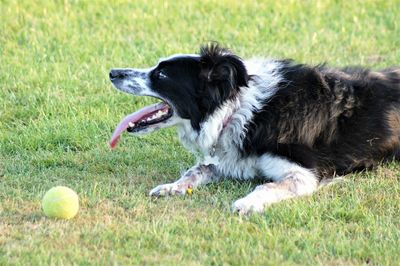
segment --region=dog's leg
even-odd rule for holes
[[[200,185],[202,185],[218,180],[218,176],[215,172],[215,166],[211,165],[206,165],[200,164],[191,168],[178,180],[173,183],[166,184],[160,185],[150,191],[150,196],[158,196],[179,195],[183,195],[187,193],[188,189],[193,189]]]
[[[245,197],[234,202],[232,207],[234,212],[245,215],[254,212],[258,213],[263,212],[265,208],[271,204],[287,199],[305,195],[309,195],[316,191],[318,186],[318,179],[312,172],[307,169],[282,159],[274,158],[274,161],[269,163],[269,167],[262,169],[266,170],[267,176],[272,176],[276,182],[268,183],[256,187],[256,189]]]

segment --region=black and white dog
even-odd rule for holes
[[[112,83],[118,89],[131,94],[159,98],[162,102],[144,108],[126,117],[118,124],[110,143],[111,147],[115,146],[122,132],[127,131],[132,135],[147,133],[164,127],[177,126],[180,139],[184,145],[198,156],[200,162],[190,169],[178,180],[172,183],[158,186],[149,193],[154,196],[181,195],[194,188],[227,177],[239,179],[265,178],[267,183],[259,186],[251,193],[233,203],[233,210],[242,214],[261,212],[270,204],[302,195],[308,195],[316,191],[322,179],[372,167],[381,161],[400,158],[400,68],[395,68],[377,71],[356,68],[330,69],[323,65],[314,67],[296,64],[289,60],[278,60],[260,59],[244,60],[215,44],[203,46],[199,55],[177,55],[161,60],[156,66],[146,69],[112,69],[109,74]]]

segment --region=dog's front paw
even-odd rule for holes
[[[254,213],[262,213],[267,205],[267,204],[264,199],[263,201],[262,195],[263,191],[257,191],[257,190],[244,197],[235,201],[232,206],[232,211],[239,214],[240,215],[248,215]]]
[[[187,191],[187,187],[179,185],[180,184],[174,183],[169,183],[171,184],[166,184],[160,185],[151,190],[149,194],[151,196],[159,197],[161,196],[180,195],[185,195]]]

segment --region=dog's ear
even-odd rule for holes
[[[200,77],[206,85],[207,87],[211,89],[212,97],[218,97],[222,100],[228,98],[238,92],[239,88],[248,85],[249,77],[243,62],[239,57],[231,53],[228,49],[221,48],[218,44],[212,43],[201,47],[200,52],[201,59],[200,60],[201,68]]]

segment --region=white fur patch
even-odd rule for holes
[[[302,167],[295,163],[289,161],[283,158],[269,154],[265,154],[259,158],[257,167],[261,172],[261,174],[270,178],[274,181],[278,181],[283,178],[289,173],[294,172],[298,172],[303,174],[307,176],[311,176],[314,174],[305,168]]]
[[[127,78],[123,80],[123,82],[120,86],[116,86],[114,85],[116,89],[123,91],[130,94],[145,96],[160,97],[155,92],[150,90],[148,78],[149,73],[155,68],[140,69],[136,69],[128,68],[127,69],[123,69],[125,70],[132,75],[129,79]]]
[[[228,101],[216,110],[206,121],[201,124],[201,129],[199,134],[195,140],[203,152],[207,154],[210,149],[218,142],[221,133],[224,128],[224,124],[226,120],[233,116],[235,111],[239,108],[240,104],[238,100],[234,101]],[[230,120],[228,126],[233,122],[234,121]]]
[[[232,141],[242,149],[242,141],[246,133],[246,125],[253,117],[254,113],[260,110],[263,106],[276,92],[278,83],[282,80],[279,70],[281,63],[276,61],[264,59],[252,59],[244,62],[249,75],[252,75],[252,79],[249,83],[248,88],[242,88],[239,98],[240,104],[240,108],[236,111],[232,117],[232,121],[227,129],[227,136],[232,137]]]

